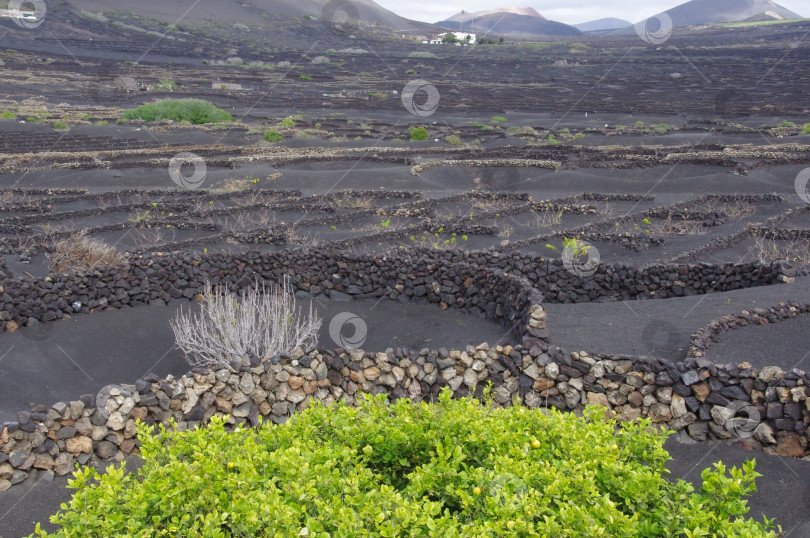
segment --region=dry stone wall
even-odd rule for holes
[[[197,369],[183,378],[148,376],[131,385],[109,385],[96,394],[19,413],[17,421],[4,425],[0,433],[0,491],[37,474],[48,476],[68,474],[77,464],[122,460],[138,451],[136,420],[150,424],[174,421],[179,430],[198,427],[215,414],[228,415],[230,425],[256,425],[265,419],[280,423],[318,401],[327,405],[340,400],[353,405],[361,393],[385,393],[392,397],[432,401],[445,386],[457,396],[480,395],[487,384],[492,383],[495,405],[504,406],[516,403],[532,408],[550,407],[577,412],[589,403],[613,410],[621,421],[649,417],[656,425],[685,433],[697,440],[739,438],[745,445],[785,456],[800,457],[808,454],[807,426],[810,421],[809,377],[801,371],[785,372],[772,367],[755,370],[749,365],[718,365],[700,358],[677,363],[584,353],[569,353],[539,341],[531,347],[481,345],[460,350],[439,350],[367,352],[360,350],[294,350],[290,356],[243,363],[216,370]],[[546,314],[538,304],[531,307],[529,321],[543,325]]]
[[[395,258],[368,258],[345,256],[326,251],[285,251],[268,254],[249,253],[238,256],[178,254],[134,260],[129,266],[107,267],[81,274],[57,274],[37,281],[5,280],[0,295],[0,327],[10,332],[24,325],[107,308],[193,299],[207,280],[239,291],[257,280],[278,280],[288,274],[298,290],[314,296],[342,294],[358,297],[383,297],[403,302],[420,301],[467,311],[513,329],[520,345],[503,347],[484,344],[462,350],[389,350],[372,354],[359,350],[295,350],[289,355],[262,358],[216,370],[196,369],[182,378],[148,376],[131,385],[109,385],[96,394],[19,413],[16,421],[0,426],[0,491],[36,475],[65,475],[78,464],[122,459],[138,451],[135,422],[164,423],[174,420],[178,429],[197,427],[215,414],[227,414],[231,424],[258,424],[263,418],[279,424],[316,401],[328,404],[342,399],[352,405],[360,393],[387,393],[393,398],[433,399],[446,386],[457,396],[477,395],[491,382],[496,403],[579,411],[587,404],[603,405],[624,421],[646,416],[660,426],[682,431],[699,440],[737,437],[749,445],[796,458],[807,454],[810,403],[805,372],[783,372],[777,368],[752,369],[750,365],[719,365],[694,356],[681,363],[563,351],[549,342],[541,290],[553,300],[569,302],[630,297],[684,295],[774,283],[784,277],[779,265],[687,265],[638,268],[600,265],[594,277],[580,278],[564,270],[561,263],[522,255],[414,250]]]
[[[295,287],[314,296],[341,293],[356,297],[388,297],[393,300],[434,302],[444,307],[462,308],[508,325],[514,308],[504,304],[503,294],[493,292],[495,281],[514,279],[525,280],[524,286],[542,291],[542,302],[564,303],[674,297],[724,291],[789,281],[782,264],[697,264],[636,266],[599,264],[594,275],[580,276],[566,269],[562,262],[519,253],[411,250],[397,256],[384,258],[363,258],[316,249],[303,251],[282,251],[271,253],[246,253],[238,255],[179,253],[133,259],[129,265],[102,267],[86,273],[63,273],[36,280],[8,279],[0,283],[0,330],[13,330],[37,321],[51,321],[74,313],[139,304],[161,304],[176,300],[190,300],[201,290],[205,282],[227,285],[233,292],[246,288],[256,280],[278,281],[283,274],[289,274]]]

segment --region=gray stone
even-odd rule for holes
[[[9,457],[9,462],[13,467],[17,468],[22,467],[31,454],[30,450],[20,450],[11,453]]]
[[[62,440],[70,438],[75,436],[77,432],[75,427],[66,426],[59,429],[57,433],[57,440]]]
[[[682,381],[685,385],[690,386],[701,381],[700,376],[698,372],[694,370],[688,370],[682,374]]]

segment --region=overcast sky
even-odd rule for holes
[[[504,7],[532,7],[547,18],[570,24],[575,24],[607,17],[615,17],[635,22],[683,3],[686,0],[647,0],[632,2],[624,0],[450,0],[439,2],[428,0],[374,0],[380,5],[403,17],[433,23],[447,18],[461,11],[473,12]],[[805,17],[810,15],[807,0],[785,0],[777,3]]]

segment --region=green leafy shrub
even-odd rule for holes
[[[296,121],[292,118],[287,118],[283,119],[279,124],[280,127],[287,128],[294,128],[296,125]]]
[[[803,127],[803,132],[802,130],[801,134],[810,134],[810,123],[806,123]]]
[[[497,115],[492,117],[491,122],[494,123],[504,122],[507,121],[507,118],[502,116],[497,116]]]
[[[155,121],[163,119],[168,119],[176,121],[187,121],[192,124],[214,123],[233,120],[231,114],[206,101],[197,99],[166,99],[153,104],[146,104],[134,109],[125,111],[123,117],[128,120],[137,119],[148,121]]]
[[[456,135],[449,135],[444,138],[445,142],[453,146],[460,146],[462,142],[460,138]]]
[[[38,536],[241,536],[378,537],[409,536],[462,537],[472,536],[637,537],[670,536],[776,537],[770,524],[744,518],[748,510],[742,498],[754,490],[754,462],[727,471],[721,463],[703,471],[703,487],[696,492],[688,482],[668,480],[665,462],[670,458],[662,446],[667,434],[654,431],[648,419],[620,425],[604,417],[605,408],[587,407],[583,417],[551,410],[529,410],[520,406],[497,409],[469,398],[454,400],[445,388],[436,404],[413,403],[405,399],[389,404],[383,395],[359,398],[359,407],[313,405],[281,426],[269,422],[259,428],[226,432],[223,418],[213,417],[208,427],[180,433],[138,424],[144,464],[136,473],[125,473],[124,464],[109,467],[103,476],[90,467],[78,470],[68,485],[76,493],[50,520],[61,528],[53,535],[36,527]]]
[[[428,133],[425,127],[409,127],[410,139],[412,141],[423,141],[428,139]]]
[[[277,142],[282,140],[284,138],[275,130],[266,130],[264,133],[264,137],[265,141],[272,142]]]
[[[170,79],[161,79],[157,85],[155,85],[154,89],[160,91],[174,91],[178,89],[178,85],[174,81]]]
[[[4,110],[3,112],[0,112],[0,118],[5,119],[11,119],[13,120],[18,118],[15,114],[8,110]]]
[[[60,130],[67,129],[68,125],[65,123],[61,121],[57,121],[53,123],[53,128],[56,129]]]

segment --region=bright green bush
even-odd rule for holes
[[[63,130],[68,128],[68,126],[65,122],[59,121],[57,121],[53,123],[53,128],[59,130]]]
[[[445,142],[453,146],[460,146],[462,142],[460,138],[456,135],[449,135],[444,138]]]
[[[72,500],[50,519],[61,528],[53,535],[37,529],[39,536],[245,536],[373,537],[414,536],[451,537],[637,537],[672,536],[773,537],[766,525],[744,518],[748,510],[742,497],[754,490],[753,461],[727,474],[721,463],[703,472],[703,488],[696,493],[688,482],[668,480],[664,461],[670,458],[662,446],[667,434],[653,432],[649,419],[620,426],[604,417],[604,408],[589,407],[581,418],[573,414],[516,407],[497,409],[468,398],[453,400],[446,389],[436,404],[414,403],[403,399],[389,405],[384,396],[362,398],[358,408],[314,405],[282,426],[268,423],[259,428],[226,432],[221,418],[213,417],[208,427],[180,433],[138,425],[144,463],[137,473],[125,473],[123,465],[109,467],[103,476],[90,467],[77,471],[68,486],[76,490]]]
[[[284,118],[279,124],[280,127],[287,128],[292,128],[296,126],[296,122],[295,119],[288,117],[289,118]]]
[[[123,115],[124,119],[141,119],[147,121],[155,121],[163,119],[168,119],[176,121],[187,121],[193,124],[213,123],[233,120],[231,114],[215,106],[209,102],[197,99],[166,99],[153,104],[146,104],[134,109],[125,111]]]
[[[412,127],[409,128],[410,138],[411,141],[422,141],[428,139],[428,133],[425,127]]]
[[[810,123],[806,123],[803,127],[803,132],[802,130],[801,134],[810,134]]]
[[[278,142],[284,138],[275,130],[266,130],[264,133],[264,137],[265,141],[272,142]]]
[[[5,119],[16,119],[17,117],[15,114],[10,111],[6,110],[5,110],[1,112],[0,113],[0,118]]]

